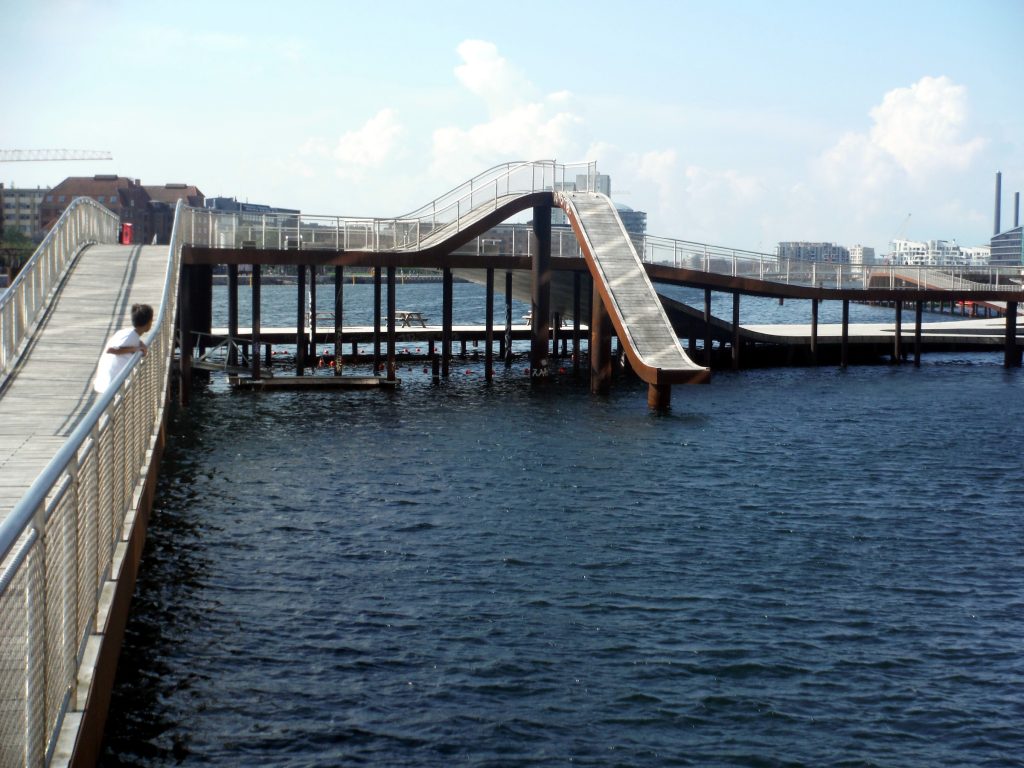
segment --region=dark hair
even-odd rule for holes
[[[149,323],[153,319],[154,313],[153,308],[147,304],[134,304],[131,309],[131,315],[133,327],[137,328],[142,327]]]

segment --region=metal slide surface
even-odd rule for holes
[[[710,371],[689,359],[677,338],[660,300],[610,198],[598,193],[567,192],[556,195],[556,201],[567,213],[579,240],[592,274],[597,283],[616,331],[625,346],[627,355],[637,374],[648,383],[681,383],[705,381]]]

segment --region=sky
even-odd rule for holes
[[[496,164],[521,160],[596,161],[599,172],[610,174],[613,200],[648,213],[649,234],[771,253],[779,241],[802,240],[868,245],[883,255],[893,238],[954,240],[967,246],[987,244],[993,232],[995,172],[1003,172],[1002,230],[1013,225],[1013,193],[1024,189],[1024,0],[818,2],[722,0],[568,0],[504,3],[448,1],[198,2],[159,3],[115,0],[0,0],[0,34],[7,64],[0,104],[0,149],[82,149],[111,151],[114,161],[0,163],[0,180],[16,187],[54,186],[67,176],[117,173],[156,186],[170,181],[197,185],[203,193],[328,215],[399,216]]]

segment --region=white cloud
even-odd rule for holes
[[[532,83],[501,56],[493,43],[477,40],[466,40],[456,48],[463,62],[454,69],[455,76],[468,92],[483,101],[488,111],[488,120],[468,127],[452,125],[439,127],[433,133],[433,155],[432,172],[450,180],[467,178],[497,163],[512,160],[553,159],[575,161],[583,159],[573,154],[579,151],[578,131],[584,120],[573,111],[571,92],[562,90],[541,98]]]
[[[982,138],[967,138],[963,135],[968,116],[966,88],[944,77],[924,77],[910,87],[894,89],[885,94],[880,104],[869,111],[874,124],[867,133],[847,133],[820,157],[819,166],[825,180],[835,186],[856,187],[864,193],[869,193],[891,183],[899,176],[918,183],[939,172],[966,170],[985,144]]]
[[[398,140],[404,130],[400,122],[396,111],[386,107],[364,123],[360,128],[343,134],[339,139],[332,154],[337,163],[336,174],[341,177],[361,178],[365,172],[381,166],[393,158]]]
[[[909,88],[896,89],[886,94],[881,104],[869,113],[876,122],[871,132],[871,141],[887,153],[911,176],[949,168],[961,170],[969,166],[972,159],[985,146],[981,138],[966,140],[960,136],[967,118],[966,87],[953,84],[947,77],[924,77]]]
[[[675,148],[647,152],[617,165],[636,169],[632,179],[627,172],[623,181],[638,199],[656,203],[649,207],[653,226],[650,234],[675,236],[684,239],[718,243],[725,233],[739,230],[741,221],[760,209],[766,190],[765,182],[757,176],[746,175],[732,169],[714,169],[692,164],[682,164]]]
[[[493,113],[500,113],[531,99],[534,89],[528,79],[499,54],[496,45],[490,42],[479,40],[466,40],[459,44],[456,50],[464,62],[453,70],[459,82],[472,93],[485,101]]]

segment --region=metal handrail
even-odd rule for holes
[[[82,249],[88,245],[99,242],[114,243],[116,239],[118,216],[90,198],[80,197],[74,199],[51,229],[0,299],[0,378],[10,373],[23,351],[23,344],[30,338],[49,303],[49,299]]]
[[[644,239],[644,262],[731,276],[747,277],[784,284],[849,290],[866,289],[881,282],[886,288],[918,291],[931,289],[971,292],[997,291],[1001,292],[1024,291],[1024,271],[1019,267],[997,267],[874,265],[818,262],[779,257],[775,255],[647,235]]]
[[[162,300],[147,338],[148,355],[133,354],[128,366],[117,375],[0,526],[0,620],[7,642],[14,642],[24,649],[25,669],[24,679],[0,675],[0,698],[7,713],[21,711],[21,717],[5,718],[0,723],[0,764],[41,765],[50,761],[68,709],[74,706],[74,693],[89,634],[95,631],[104,581],[112,576],[117,546],[126,539],[162,423],[171,371],[183,228],[190,214],[180,202],[176,211]],[[69,225],[64,216],[55,228]]]

